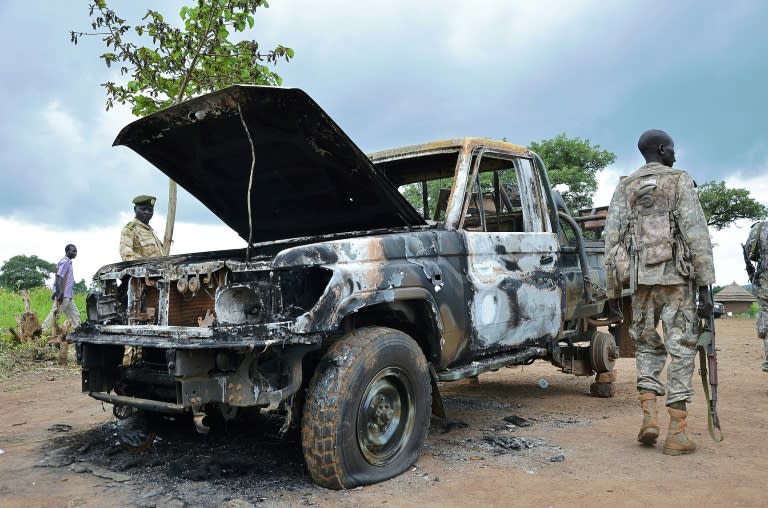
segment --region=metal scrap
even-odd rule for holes
[[[507,450],[519,451],[525,449],[529,449],[537,446],[538,442],[522,437],[514,436],[485,435],[487,436],[483,436],[483,441],[495,447]]]

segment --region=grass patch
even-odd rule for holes
[[[759,304],[757,302],[753,302],[749,309],[744,313],[747,317],[751,318],[755,318],[759,312],[760,308]]]
[[[48,345],[49,336],[44,336],[20,345],[16,342],[9,330],[10,326],[16,328],[16,316],[24,313],[24,304],[20,294],[0,288],[0,379],[5,379],[15,372],[22,370],[28,370],[33,363],[53,363],[57,362],[59,354],[58,348]],[[52,304],[51,297],[51,292],[48,288],[42,287],[29,290],[31,311],[36,313],[41,323],[49,313]],[[85,320],[85,294],[75,294],[75,302],[81,314],[81,320]],[[73,361],[72,348],[70,345],[69,358]],[[65,316],[60,316],[59,323],[63,322]]]
[[[18,293],[4,289],[0,289],[0,340],[11,340],[12,336],[8,329],[11,327],[16,327],[16,316],[24,313],[24,306],[22,298]],[[41,323],[49,313],[52,305],[51,294],[51,290],[44,287],[29,290],[31,310],[36,313]],[[83,293],[76,293],[74,299],[76,305],[80,312],[81,321],[85,321],[85,303],[86,295]],[[59,320],[61,324],[63,321],[63,315]]]

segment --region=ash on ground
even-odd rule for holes
[[[249,418],[215,426],[208,435],[197,434],[190,418],[155,418],[151,426],[153,432],[136,438],[137,449],[127,450],[119,441],[126,438],[126,424],[116,419],[78,434],[61,434],[44,453],[40,466],[69,468],[72,472],[97,475],[122,492],[129,492],[135,506],[228,506],[232,507],[323,504],[337,500],[348,491],[332,492],[314,485],[304,463],[298,429],[291,429],[282,437],[278,436],[283,417],[257,413]],[[517,404],[448,396],[444,400],[449,420],[434,418],[422,453],[442,462],[484,461],[482,467],[495,461],[506,466],[517,466],[528,471],[543,467],[553,467],[551,457],[563,454],[563,450],[537,436],[537,429],[589,424],[589,421],[554,414],[530,416]],[[395,484],[412,481],[414,476],[436,480],[431,473],[415,468],[389,481]]]

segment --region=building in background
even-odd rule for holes
[[[746,312],[757,299],[750,291],[740,286],[735,281],[714,295],[714,300],[724,303],[725,308],[725,312],[735,314]]]

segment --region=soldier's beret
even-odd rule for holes
[[[144,195],[139,195],[134,198],[132,202],[136,205],[143,205],[148,204],[154,206],[156,201],[156,197],[152,196]]]

